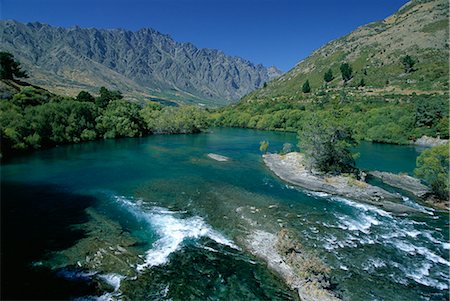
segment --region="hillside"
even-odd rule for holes
[[[348,82],[347,86],[356,87],[363,78],[366,86],[358,90],[363,93],[372,94],[394,93],[398,94],[429,93],[448,90],[448,59],[449,55],[448,32],[449,5],[447,1],[443,0],[421,1],[413,0],[402,7],[393,15],[381,21],[371,23],[358,28],[346,36],[330,42],[312,53],[309,57],[299,62],[295,67],[285,74],[269,83],[267,87],[250,94],[244,99],[258,99],[273,98],[294,99],[305,96],[302,92],[302,85],[308,79],[313,92],[338,90],[342,87],[343,83],[340,71],[340,64],[348,62],[353,68],[353,79]],[[416,62],[413,72],[406,73],[401,61],[405,55],[410,55]],[[331,67],[334,78],[325,88],[324,81],[324,73]]]
[[[207,105],[214,106],[231,102],[260,87],[267,81],[281,74],[275,67],[267,68],[261,65],[256,65],[242,58],[229,56],[218,50],[210,49],[200,49],[189,43],[180,43],[152,29],[142,29],[135,32],[119,29],[110,30],[78,27],[68,29],[39,23],[23,23],[2,20],[0,24],[0,32],[1,50],[10,52],[19,60],[30,75],[31,83],[41,86],[53,92],[73,96],[81,90],[96,92],[100,86],[120,90],[129,98],[140,100],[151,98],[190,103],[203,103]]]
[[[448,60],[449,56],[448,39],[448,2],[441,0],[432,1],[413,1],[402,7],[398,12],[382,21],[373,23],[360,27],[348,35],[327,44],[314,52],[284,75],[270,82],[266,86],[247,95],[241,102],[215,111],[212,116],[216,125],[296,132],[311,126],[311,120],[322,120],[331,124],[340,124],[350,129],[356,139],[386,143],[407,144],[425,135],[434,137],[449,138],[448,73]],[[353,68],[353,77],[344,84],[341,74],[340,65],[348,62]],[[408,55],[417,62],[412,71],[406,72],[401,59]],[[331,68],[334,78],[325,85],[324,75]],[[303,85],[308,79],[311,90],[303,92]],[[366,85],[360,84],[363,78]]]

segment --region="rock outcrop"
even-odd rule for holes
[[[410,176],[406,174],[395,174],[387,172],[375,171],[371,171],[373,172],[368,172],[368,174],[379,179],[385,183],[389,185],[406,191],[411,193],[416,196],[422,198],[426,196],[426,195],[430,193],[430,189],[426,186],[420,182],[420,180]]]
[[[303,155],[296,152],[292,152],[284,155],[274,154],[264,154],[263,159],[267,167],[283,180],[311,191],[323,192],[348,198],[378,206],[390,211],[398,213],[418,211],[416,209],[405,205],[401,204],[402,199],[399,195],[391,193],[381,188],[353,178],[349,176],[335,176],[323,175],[309,171],[303,163]]]

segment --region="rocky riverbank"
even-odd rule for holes
[[[372,171],[367,173],[374,177],[379,179],[383,182],[393,187],[399,188],[421,198],[425,197],[426,195],[430,193],[430,189],[426,186],[420,182],[420,180],[410,176],[406,174],[395,174],[387,172],[376,171]]]
[[[304,159],[302,153],[292,152],[284,155],[274,154],[267,154],[263,155],[263,159],[266,166],[280,178],[285,181],[308,190],[327,193],[337,195],[356,200],[378,206],[395,213],[414,212],[418,210],[400,203],[402,200],[401,196],[387,191],[381,188],[356,179],[350,176],[335,176],[323,175],[307,169],[303,163]]]
[[[449,140],[447,139],[442,139],[438,137],[437,138],[426,136],[425,135],[414,141],[411,141],[411,143],[418,146],[431,147],[432,147],[445,144],[449,142]]]
[[[390,186],[401,189],[412,194],[432,206],[440,209],[444,209],[448,210],[450,206],[448,200],[442,200],[433,195],[430,188],[421,183],[420,180],[405,174],[395,174],[387,172],[374,171],[367,173],[370,175],[380,180],[384,183]]]

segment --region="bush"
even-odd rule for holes
[[[417,159],[417,166],[414,172],[416,176],[420,178],[426,182],[437,196],[443,199],[449,199],[449,144],[447,144],[436,146],[430,149],[425,150]]]

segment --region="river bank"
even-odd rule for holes
[[[303,162],[304,159],[302,154],[296,152],[292,152],[284,155],[274,154],[267,154],[263,155],[263,160],[266,166],[280,178],[285,181],[311,191],[328,193],[334,195],[342,196],[381,207],[385,209],[396,213],[415,212],[417,209],[399,203],[403,199],[398,195],[387,191],[379,187],[371,185],[366,182],[347,176],[340,175],[338,176],[322,175],[313,171],[309,171],[305,166]]]

